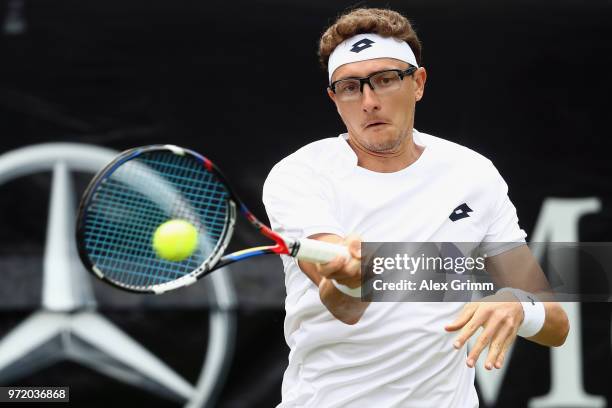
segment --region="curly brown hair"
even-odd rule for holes
[[[347,12],[341,15],[332,25],[328,27],[320,38],[318,55],[321,64],[326,71],[327,69],[329,56],[338,45],[345,40],[357,34],[370,33],[375,33],[385,37],[393,37],[407,42],[415,55],[417,63],[421,66],[421,44],[409,20],[398,12],[389,9],[369,8],[359,8]]]

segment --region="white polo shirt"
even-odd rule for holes
[[[519,228],[516,211],[508,197],[506,184],[491,162],[481,155],[465,147],[415,130],[413,135],[416,143],[424,147],[423,153],[415,163],[395,173],[379,173],[357,166],[357,157],[346,141],[346,134],[313,142],[282,160],[271,171],[264,185],[263,200],[273,229],[284,235],[299,238],[319,233],[332,233],[343,236],[356,232],[364,241],[381,242],[524,242],[526,234]],[[287,296],[286,301],[285,338],[290,348],[289,363],[283,379],[281,407],[428,407],[476,407],[478,402],[474,386],[474,370],[466,366],[466,347],[458,351],[451,346],[458,333],[447,333],[443,327],[454,320],[463,303],[371,303],[357,325],[347,325],[333,317],[320,300],[318,289],[300,269],[293,258],[283,256]],[[467,217],[452,221],[449,217],[452,211],[464,203],[472,210]]]

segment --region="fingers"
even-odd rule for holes
[[[496,332],[500,321],[494,320],[490,320],[486,322],[486,326],[485,328],[476,341],[474,345],[470,351],[467,358],[467,365],[471,368],[473,368],[481,353],[484,349],[488,346]],[[471,333],[466,339],[471,337]]]
[[[489,349],[486,360],[484,365],[487,370],[493,369],[495,363],[495,368],[499,368],[502,366],[497,367],[497,362],[500,357],[509,337],[513,334],[513,327],[506,325],[502,324],[492,340]]]
[[[518,328],[512,332],[512,333],[506,340],[502,348],[502,350],[497,358],[497,361],[495,362],[495,366],[498,370],[499,369],[501,368],[503,364],[508,351],[510,347],[515,340],[517,335]]]
[[[469,303],[464,306],[462,311],[455,321],[445,327],[445,330],[450,331],[455,331],[463,327],[472,317],[478,306],[478,303]],[[456,348],[460,348],[463,343],[455,346]]]
[[[361,259],[361,238],[356,235],[352,234],[347,236],[344,240],[344,244],[347,246],[352,257],[357,259]]]
[[[340,283],[353,288],[361,285],[361,238],[355,235],[349,235],[342,240],[342,244],[346,246],[349,250],[351,256],[348,260],[344,256],[339,256],[326,263],[315,263],[316,271],[321,278],[328,279],[333,279]]]
[[[344,266],[344,272],[348,272],[348,274],[353,277],[348,279],[347,280],[346,284],[350,285],[351,287],[353,283],[356,287],[361,285],[361,242],[360,238],[356,237],[350,237],[348,241],[347,240],[347,245],[351,254],[351,258],[346,263]]]
[[[347,261],[344,257],[338,256],[330,261],[324,264],[318,263],[315,264],[317,271],[320,276],[330,279],[334,278],[334,274],[341,270],[344,265]]]
[[[342,256],[338,256],[331,261],[324,264],[316,264],[317,271],[319,275],[328,279],[334,279],[341,283],[349,285],[351,287],[359,286],[361,281],[361,267],[359,259],[352,258],[348,260]]]
[[[479,306],[472,316],[463,328],[454,345],[457,348],[462,347],[465,343],[476,331],[479,327],[483,326],[484,330],[478,337],[467,357],[466,363],[470,368],[474,367],[481,354],[485,348],[489,348],[484,365],[486,369],[490,370],[494,367],[501,368],[507,351],[515,339],[519,324],[517,322],[516,315],[509,309],[498,308],[490,304],[484,306],[477,304]],[[462,319],[462,315],[458,320]]]

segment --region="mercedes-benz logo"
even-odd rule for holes
[[[10,384],[35,372],[52,362],[69,360],[92,368],[121,382],[126,382],[167,398],[184,401],[188,407],[212,406],[219,387],[224,383],[227,363],[233,352],[236,296],[228,273],[215,273],[208,277],[213,294],[210,309],[208,347],[202,370],[195,385],[191,384],[161,360],[103,316],[96,312],[96,303],[91,286],[90,277],[78,260],[74,238],[75,198],[70,176],[71,171],[94,173],[114,158],[117,152],[96,146],[66,143],[54,143],[29,146],[0,155],[0,185],[10,180],[38,172],[53,170],[53,174],[44,255],[41,309],[35,312],[0,340],[0,384]],[[50,343],[60,344],[60,347],[44,347]]]

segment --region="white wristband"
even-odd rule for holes
[[[522,337],[531,337],[537,334],[543,327],[545,319],[545,309],[543,304],[534,294],[515,288],[506,287],[498,290],[497,293],[508,292],[512,293],[521,303],[524,313],[524,318],[517,334]]]
[[[331,279],[332,284],[341,292],[346,295],[357,298],[361,298],[361,286],[355,288],[351,288],[348,286],[338,283],[335,279]]]

